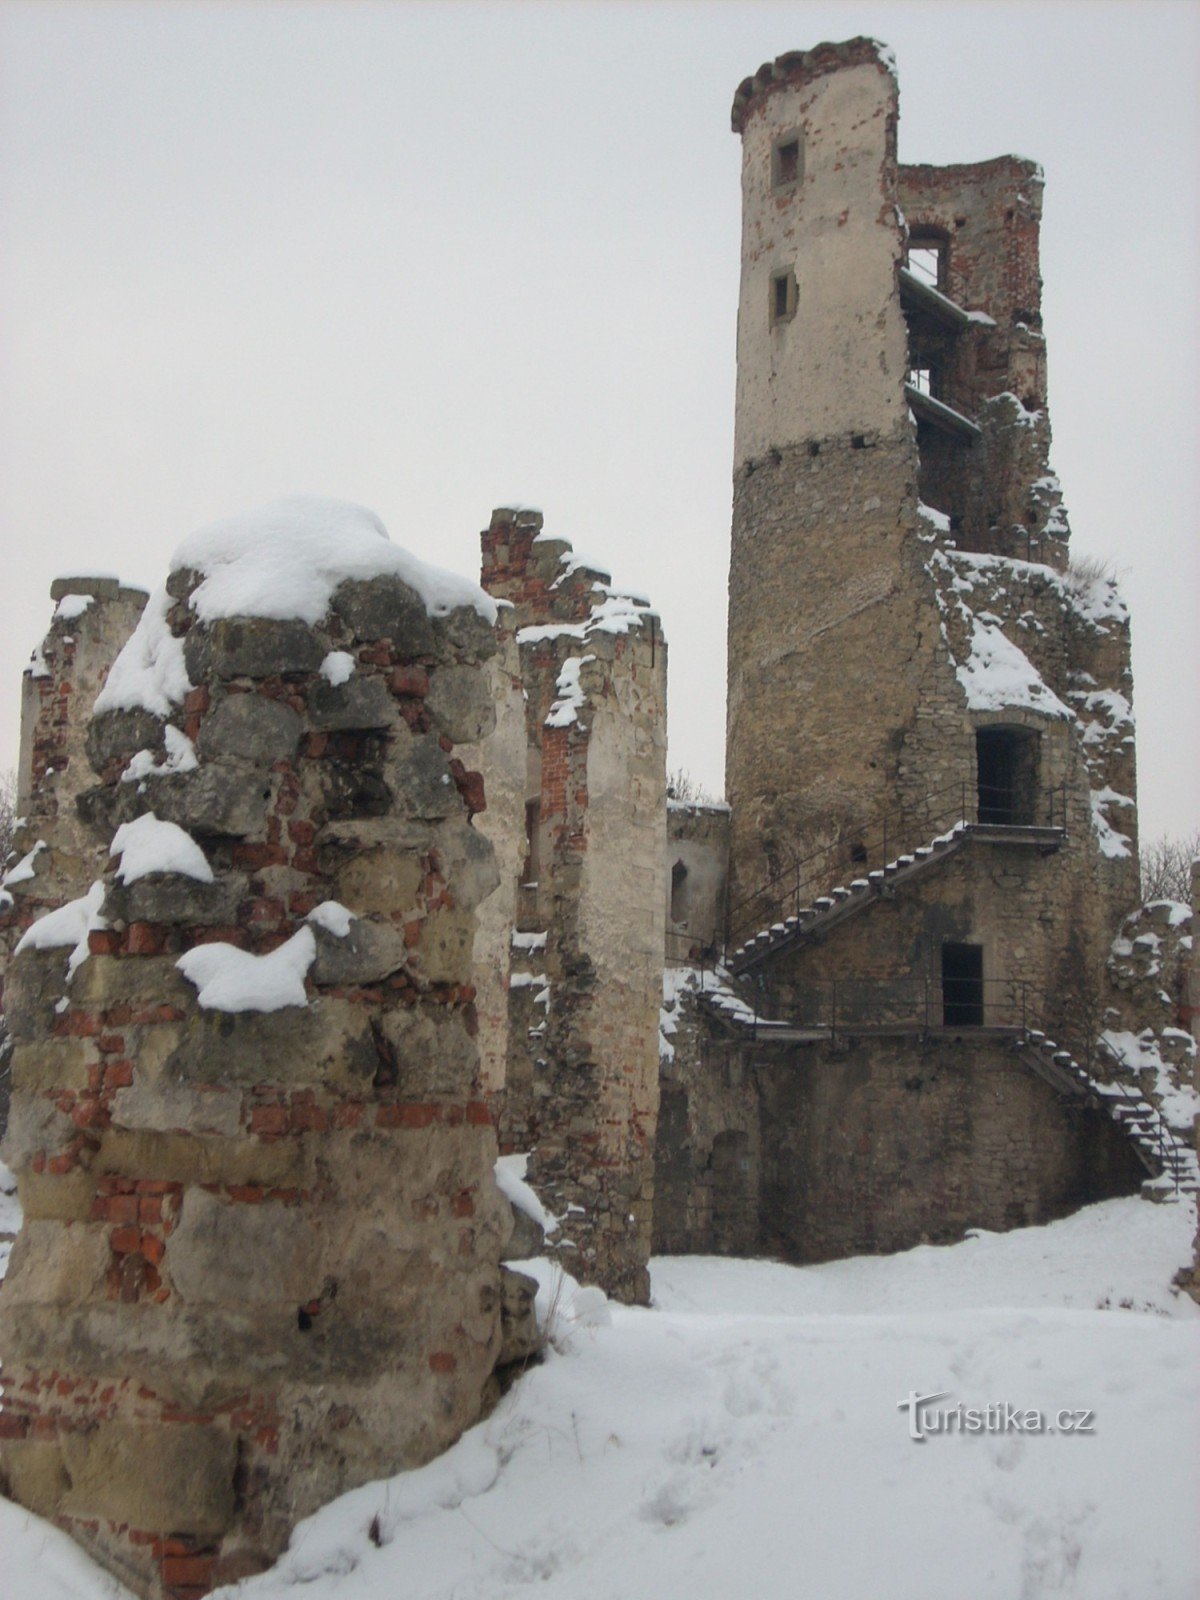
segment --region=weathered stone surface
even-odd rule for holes
[[[138,1009],[153,1005],[180,1008],[188,1007],[194,1002],[195,990],[178,970],[173,956],[109,956],[93,954],[78,967],[71,981],[70,996],[73,1004],[86,1009],[113,1007],[124,1003]]]
[[[241,875],[223,874],[210,883],[202,883],[192,878],[175,874],[150,874],[127,886],[114,882],[108,890],[102,911],[103,917],[112,922],[141,922],[187,926],[208,924],[229,925],[236,923],[239,905],[247,892],[246,879]]]
[[[323,682],[312,686],[307,699],[309,721],[314,728],[327,731],[389,728],[395,725],[399,715],[395,701],[382,679],[357,675],[336,686]]]
[[[164,1066],[166,1078],[182,1084],[248,1084],[258,1082],[292,1085],[317,1084],[342,1090],[363,1089],[371,1085],[379,1065],[366,1013],[349,1002],[321,996],[304,1007],[292,1007],[266,1014],[254,1012],[201,1012],[188,1019],[179,1042]]]
[[[315,672],[328,651],[328,642],[302,621],[261,618],[222,618],[210,624],[194,624],[184,643],[185,663],[192,683],[202,683],[212,678],[225,680],[241,677],[261,679],[272,676]]]
[[[446,645],[455,654],[465,655],[479,661],[487,661],[498,649],[494,626],[471,605],[455,609],[437,621],[443,643],[442,654],[446,654]]]
[[[527,1361],[539,1352],[544,1342],[537,1324],[535,1302],[538,1284],[534,1278],[505,1266],[501,1272],[501,1318],[502,1342],[496,1365],[503,1366],[516,1361]]]
[[[116,1092],[112,1105],[113,1122],[117,1128],[235,1137],[241,1124],[241,1096],[235,1089],[220,1087],[195,1088],[162,1079],[159,1063],[154,1065],[137,1056],[137,1076],[133,1084]],[[164,1050],[163,1061],[169,1056],[169,1050]]]
[[[94,770],[101,773],[115,758],[126,760],[143,748],[157,750],[162,748],[164,723],[151,712],[139,709],[109,711],[92,718],[88,726],[86,744],[88,759]]]
[[[64,1226],[54,1219],[25,1220],[13,1248],[6,1278],[6,1292],[25,1304],[68,1307],[85,1303],[102,1290],[111,1259],[105,1227],[76,1221]]]
[[[1,1457],[11,1498],[40,1516],[49,1518],[55,1515],[70,1484],[59,1443],[55,1440],[5,1440]]]
[[[526,1260],[540,1255],[544,1249],[545,1239],[544,1230],[528,1213],[515,1205],[511,1205],[513,1221],[513,1231],[507,1244],[501,1252],[502,1261]]]
[[[473,959],[474,915],[466,910],[443,908],[429,914],[421,925],[419,938],[414,951],[415,965],[423,976],[431,983],[464,983],[470,981]]]
[[[10,962],[5,978],[4,1012],[8,1027],[17,1042],[44,1037],[54,1017],[54,1008],[65,994],[67,985],[66,967],[71,952],[69,947],[41,949],[29,946]]]
[[[315,927],[317,955],[310,973],[315,983],[321,985],[365,984],[383,979],[404,966],[408,957],[403,931],[391,923],[357,916],[346,935],[338,936],[319,926]]]
[[[151,807],[160,819],[174,822],[193,833],[243,837],[261,828],[264,809],[273,794],[272,780],[265,775],[245,767],[213,762],[204,764],[189,773],[171,774],[146,780],[145,791]]]
[[[453,885],[455,903],[460,909],[474,910],[497,889],[500,883],[500,875],[493,844],[484,832],[464,819],[450,821],[439,830],[437,848],[443,868]]]
[[[401,915],[416,905],[423,875],[419,857],[406,850],[394,850],[382,845],[364,851],[348,860],[336,871],[333,881],[335,898],[361,917]]]
[[[64,1038],[16,1045],[11,1058],[12,1085],[16,1091],[40,1094],[53,1090],[71,1090],[77,1092],[87,1089],[89,1068],[95,1064],[96,1052],[90,1041],[77,1038]]]
[[[473,666],[442,665],[433,673],[425,704],[437,727],[456,743],[475,743],[490,734],[495,726],[496,712],[486,678]]]
[[[92,1430],[61,1434],[62,1453],[72,1483],[62,1507],[71,1516],[105,1518],[139,1528],[172,1530],[195,1534],[220,1535],[231,1523],[234,1511],[235,1442],[229,1434],[210,1427],[100,1422]]]
[[[74,1141],[77,1131],[69,1115],[51,1101],[23,1094],[13,1098],[0,1152],[0,1159],[17,1173],[23,1172],[31,1158],[41,1152],[53,1156],[67,1149]]]
[[[75,807],[79,818],[98,840],[107,845],[118,827],[151,809],[137,783],[119,783],[114,785],[100,785],[80,792],[75,798]]]
[[[416,1097],[452,1093],[455,1087],[473,1079],[476,1063],[476,1045],[460,1012],[445,1013],[445,1008],[417,1005],[390,1010],[380,1019],[379,1028],[391,1051],[397,1090],[403,1095]]]
[[[89,1218],[95,1191],[94,1181],[88,1171],[78,1168],[62,1174],[36,1173],[27,1167],[19,1175],[18,1192],[24,1221],[39,1220],[55,1220],[61,1222],[85,1222]]]
[[[245,1138],[198,1137],[190,1133],[111,1129],[105,1131],[90,1164],[94,1174],[185,1183],[208,1183],[287,1187],[303,1183],[310,1175],[310,1158],[304,1146],[294,1141],[269,1143]]]
[[[407,655],[417,657],[434,654],[438,637],[422,599],[398,577],[382,575],[369,580],[347,580],[338,587],[332,599],[332,608],[358,638],[369,641],[387,638],[403,644]]]
[[[260,694],[226,694],[204,720],[197,743],[197,752],[203,761],[222,761],[268,768],[277,760],[290,760],[296,752],[302,729],[301,719],[289,706]]]
[[[424,736],[401,745],[390,753],[384,771],[400,815],[426,820],[437,820],[461,814],[462,802],[446,757],[435,736]]]
[[[255,1204],[236,1203],[195,1188],[186,1197],[169,1245],[169,1269],[174,1286],[188,1303],[240,1304],[283,1301],[299,1304],[317,1297],[322,1287],[321,1242],[310,1216],[300,1209],[269,1201]]]

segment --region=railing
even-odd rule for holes
[[[1146,1122],[1138,1107],[1149,1103],[1153,1111],[1148,1128],[1163,1174],[1171,1177],[1178,1194],[1180,1173],[1170,1156],[1177,1148],[1157,1107],[1116,1076],[1097,1081],[1093,1069],[1096,1056],[1103,1053],[1116,1068],[1132,1073],[1132,1066],[1112,1045],[1099,1045],[1089,1033],[1072,1025],[1044,991],[1024,980],[909,976],[892,979],[845,977],[770,990],[764,979],[739,979],[739,987],[747,1001],[753,995],[754,1022],[750,1026],[753,1039],[766,1042],[778,1028],[818,1030],[831,1040],[865,1033],[924,1032],[936,1029],[999,1030],[1017,1035],[1036,1046],[1040,1038],[1051,1039],[1095,1080],[1118,1095],[1133,1121]]]
[[[899,811],[880,815],[848,838],[840,838],[788,863],[729,911],[729,946],[734,949],[767,924],[797,914],[825,890],[863,878],[962,824],[1021,827],[1049,827],[1066,831],[1066,784],[1025,793],[1016,785],[990,785],[964,779],[929,794],[918,818]]]

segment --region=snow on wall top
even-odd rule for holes
[[[417,593],[432,617],[468,605],[490,623],[497,617],[496,604],[476,583],[428,564],[392,543],[382,522],[370,511],[350,503],[294,496],[210,525],[185,538],[171,557],[171,570],[191,569],[203,575],[188,602],[202,622],[233,616],[296,619],[315,625],[325,615],[335,588],[345,580],[396,576]],[[95,713],[140,707],[165,718],[190,690],[181,640],[172,635],[167,619],[171,601],[164,586],[152,594],[131,637],[118,656],[94,705]]]
[[[976,616],[972,619],[970,654],[956,669],[957,676],[965,691],[969,708],[980,710],[1002,710],[1014,707],[1026,707],[1046,715],[1071,719],[1072,713],[1043,680],[1025,654],[994,624]]]
[[[171,570],[189,568],[205,574],[189,602],[202,622],[237,615],[318,622],[326,614],[333,591],[344,579],[368,580],[382,575],[397,576],[421,597],[430,616],[440,616],[467,605],[491,623],[496,618],[495,603],[475,582],[426,563],[392,543],[381,520],[368,509],[345,502],[297,496],[208,525],[185,539],[172,555]]]

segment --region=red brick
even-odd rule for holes
[[[441,1374],[448,1374],[456,1371],[457,1363],[455,1356],[449,1352],[439,1351],[431,1354],[428,1359],[429,1368],[434,1372]]]
[[[396,666],[390,676],[389,686],[393,694],[423,698],[429,693],[429,679],[427,671],[418,665]]]
[[[140,1240],[139,1230],[135,1227],[124,1227],[116,1227],[110,1235],[110,1245],[115,1254],[132,1254],[139,1252]]]
[[[164,930],[146,922],[134,922],[129,925],[126,937],[126,949],[130,955],[154,955],[160,953],[165,943]]]
[[[90,954],[105,955],[115,955],[119,952],[122,941],[122,935],[118,932],[111,930],[93,930],[88,933],[88,946]]]
[[[255,1106],[250,1113],[250,1128],[253,1133],[270,1135],[287,1133],[289,1125],[289,1114],[287,1106],[275,1105]]]
[[[316,826],[310,821],[301,819],[290,821],[287,826],[288,837],[295,843],[303,845],[310,845],[316,837]]]
[[[161,1262],[165,1253],[165,1242],[155,1234],[143,1233],[141,1242],[142,1246],[142,1253],[147,1261],[156,1265]]]
[[[111,1090],[131,1086],[133,1082],[133,1064],[127,1060],[111,1063],[104,1071],[104,1085],[107,1090]]]

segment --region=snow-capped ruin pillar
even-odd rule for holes
[[[13,1113],[4,1155],[18,1173],[25,1220],[0,1302],[2,1468],[12,1497],[67,1529],[139,1592],[191,1597],[270,1562],[299,1518],[353,1485],[430,1459],[477,1419],[501,1345],[501,1251],[512,1222],[494,1184],[495,1136],[480,1090],[471,977],[476,907],[497,883],[491,847],[472,825],[483,782],[453,754],[456,741],[477,738],[492,711],[481,663],[493,652],[493,603],[474,585],[426,567],[395,547],[369,512],[321,502],[287,502],[188,539],[111,672],[86,736],[98,780],[78,807],[107,864],[84,895],[33,922],[10,965],[7,1002],[15,1045]]]

